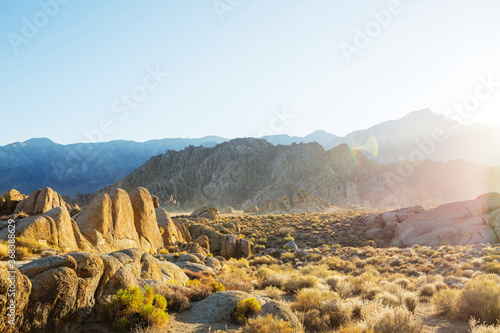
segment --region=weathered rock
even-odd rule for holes
[[[113,234],[111,238],[115,241],[108,240],[113,248],[118,249],[136,248],[140,246],[139,236],[136,230],[134,222],[134,213],[128,193],[121,189],[116,189],[109,193],[111,199],[112,207]]]
[[[222,323],[231,321],[231,317],[238,303],[239,302],[248,298],[254,297],[254,296],[242,291],[226,291],[222,292],[218,292],[211,295],[201,301],[196,303],[192,308],[191,312],[196,322],[208,324]],[[262,298],[255,296],[256,300],[262,305],[266,304]]]
[[[204,206],[199,208],[192,212],[191,216],[194,217],[200,217],[215,220],[218,218],[218,210],[216,206],[212,205],[213,206]]]
[[[187,261],[196,263],[200,263],[200,259],[196,256],[192,254],[182,254],[178,257],[177,261]]]
[[[136,188],[129,193],[130,199],[132,204],[134,215],[134,224],[139,236],[141,247],[146,250],[151,249],[158,250],[164,247],[163,240],[156,219],[155,210],[151,196],[148,190],[144,188]]]
[[[75,230],[73,228],[73,222],[71,218],[69,213],[65,207],[56,207],[43,214],[43,216],[53,220],[55,224],[57,231],[57,246],[66,251],[73,250],[79,250],[77,249],[85,250],[86,245],[81,244],[79,245],[76,240],[75,234]]]
[[[158,264],[162,273],[163,277],[163,281],[166,283],[173,281],[177,282],[179,285],[184,286],[189,279],[179,266],[167,261],[158,261]]]
[[[163,240],[165,246],[174,245],[179,242],[183,243],[187,242],[191,240],[188,233],[186,228],[180,223],[176,223],[172,220],[170,215],[165,209],[161,208],[156,208],[155,213],[158,225],[161,232],[163,228],[162,236]]]
[[[177,262],[173,263],[182,269],[188,269],[194,272],[203,272],[207,273],[211,275],[215,275],[215,271],[212,268],[200,263],[196,263],[187,261],[175,261]]]
[[[430,246],[436,246],[446,242],[452,245],[462,245],[484,243],[495,243],[500,242],[500,228],[496,227],[495,223],[500,217],[500,194],[491,194],[491,193],[472,200],[452,203],[448,204],[410,216],[397,227],[394,237],[390,244],[394,246],[411,246],[415,244]]]
[[[27,307],[31,290],[31,282],[26,276],[21,274],[17,269],[8,267],[9,266],[0,263],[0,316],[3,320],[0,320],[0,332],[10,333],[17,332],[19,327],[20,327]],[[13,298],[9,298],[9,288],[11,291],[15,288],[15,293]],[[12,319],[14,324],[8,322]],[[11,299],[15,302],[12,306]],[[9,273],[10,271],[14,273]]]
[[[272,300],[267,302],[261,307],[261,312],[257,315],[262,316],[269,314],[279,319],[281,319],[291,324],[291,326],[297,330],[301,328],[301,324],[298,318],[294,313],[289,307],[289,306],[282,302],[274,301],[276,300]]]
[[[78,278],[78,287],[76,299],[76,307],[78,315],[77,318],[82,318],[91,313],[96,301],[95,293],[99,285],[100,279],[104,272],[104,262],[98,255],[80,252],[68,254],[75,259],[77,266],[75,270]]]
[[[152,255],[148,253],[144,253],[141,258],[141,271],[140,278],[142,279],[146,279],[160,281],[163,279],[162,272],[157,260]]]
[[[182,244],[179,244],[179,249],[180,251],[184,251],[191,254],[195,254],[208,255],[209,251],[201,246],[200,244],[196,243],[186,243]]]
[[[68,255],[57,255],[35,260],[23,265],[19,269],[19,271],[30,279],[35,276],[45,271],[56,268],[61,267],[67,267],[72,269],[76,269],[77,264],[74,258]]]
[[[294,250],[298,250],[298,247],[295,242],[291,241],[289,241],[285,244],[285,248],[286,247],[289,249]]]
[[[58,237],[57,226],[53,220],[44,216],[31,216],[21,220],[16,223],[16,228],[15,233],[16,237],[22,237],[31,240],[36,241],[42,244],[48,245],[55,246],[59,243]],[[7,239],[9,233],[8,228],[0,229],[0,239]]]
[[[112,204],[110,196],[106,193],[102,193],[93,198],[89,204],[81,213],[76,220],[77,223],[81,232],[90,243],[100,252],[108,252],[113,250],[113,246],[109,243],[113,241],[113,229]]]
[[[15,213],[24,212],[30,215],[38,215],[46,212],[56,207],[64,207],[69,209],[70,207],[62,198],[58,193],[54,191],[50,188],[47,187],[41,190],[36,190],[31,193],[28,198],[25,199],[18,203],[15,210]]]
[[[199,244],[202,247],[210,252],[210,246],[208,237],[206,235],[202,235],[198,237],[194,242]]]
[[[12,189],[7,191],[0,195],[0,215],[10,215],[14,212],[17,205],[20,201],[24,200],[27,196],[26,196],[22,194],[18,191],[14,189]]]
[[[153,195],[152,194],[152,199],[154,208],[158,208],[160,207],[159,204],[159,200],[157,196]]]
[[[226,259],[247,257],[251,255],[251,251],[250,242],[246,239],[237,238],[232,235],[221,234],[207,227],[192,223],[188,230],[193,238],[197,238],[202,235],[207,236],[210,246],[210,251],[215,255],[220,255]]]
[[[66,267],[59,267],[44,271],[30,279],[32,286],[29,302],[25,314],[22,331],[51,332],[55,332],[60,331],[67,321],[75,312],[77,308],[78,278],[76,273],[73,269]]]
[[[221,269],[222,267],[222,266],[219,260],[213,257],[207,256],[206,259],[206,266],[210,267],[217,271]]]

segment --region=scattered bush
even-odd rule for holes
[[[298,332],[288,323],[281,319],[278,319],[269,314],[263,317],[250,318],[245,326],[241,330],[242,333],[293,333]]]
[[[233,317],[236,323],[240,324],[244,324],[250,316],[255,314],[261,311],[261,307],[259,303],[254,296],[253,298],[249,298],[238,302],[237,306],[233,314]]]
[[[113,323],[113,327],[119,331],[125,331],[141,327],[147,327],[152,326],[161,328],[165,327],[168,321],[169,317],[166,311],[167,307],[167,301],[163,296],[156,294],[151,287],[146,287],[144,293],[139,287],[130,287],[132,288],[120,290],[114,297],[108,305],[108,313]]]
[[[297,292],[298,290],[306,288],[311,288],[313,287],[317,284],[318,280],[315,276],[294,275],[285,282],[283,286],[283,290],[288,293],[292,294]]]

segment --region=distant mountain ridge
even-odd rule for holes
[[[73,196],[77,193],[88,193],[96,191],[128,175],[152,157],[170,150],[180,151],[190,145],[197,146],[212,147],[229,139],[216,136],[209,136],[197,139],[171,139],[153,140],[141,143],[121,140],[99,143],[80,143],[68,145],[61,145],[44,138],[15,143],[0,147],[0,193],[14,187],[27,195],[36,189],[50,186],[60,193]],[[262,137],[274,145],[289,145],[293,143],[319,143],[324,149],[329,150],[342,144],[347,144],[353,149],[359,149],[367,157],[379,163],[392,163],[404,160],[429,159],[435,161],[446,161],[458,159],[478,164],[493,166],[500,166],[500,128],[481,124],[464,126],[442,115],[437,115],[426,109],[413,112],[400,119],[387,121],[363,130],[354,131],[344,137],[340,137],[323,130],[316,131],[304,137],[284,135],[275,135]],[[440,133],[436,142],[436,131]]]
[[[168,139],[139,142],[121,140],[99,143],[81,143],[66,145],[57,144],[47,138],[31,139],[21,143],[19,142],[0,147],[0,193],[12,188],[28,194],[37,189],[49,186],[60,193],[68,195],[74,195],[79,192],[84,193],[92,192],[114,182],[118,179],[125,176],[144,163],[152,156],[165,152],[170,149],[180,150],[190,145],[211,147],[227,139],[213,136],[196,139]]]
[[[268,200],[278,200],[284,196],[290,197],[302,187],[316,197],[325,199],[334,205],[357,205],[376,208],[393,208],[419,204],[432,207],[443,203],[473,198],[490,191],[500,191],[500,168],[483,166],[463,161],[437,162],[428,161],[408,166],[401,163],[380,164],[367,158],[358,151],[352,151],[346,143],[327,150],[317,143],[274,145],[263,139],[244,138],[231,140],[211,148],[190,147],[180,151],[170,151],[152,158],[129,175],[101,191],[107,192],[115,188],[131,189],[141,185],[165,202],[174,199],[182,210],[215,203],[221,207],[232,206],[242,209],[254,205],[261,206]]]

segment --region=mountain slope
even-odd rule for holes
[[[23,193],[30,193],[36,189],[50,186],[55,190],[64,194],[74,195],[78,192],[85,193],[95,191],[107,185],[128,174],[145,162],[152,156],[163,153],[168,149],[180,150],[190,145],[204,145],[210,147],[227,140],[219,137],[206,137],[198,139],[173,139],[153,140],[142,143],[122,140],[100,143],[82,143],[67,145],[57,144],[48,139],[32,139],[19,144],[19,142],[0,147],[0,193],[12,188],[16,188]]]
[[[223,207],[228,205],[243,207],[252,204],[260,205],[268,199],[276,200],[285,195],[290,196],[302,186],[314,196],[325,198],[333,205],[345,205],[356,204],[371,207],[385,208],[421,204],[428,206],[475,197],[489,191],[500,191],[500,168],[482,166],[462,161],[442,162],[426,161],[417,165],[406,163],[378,164],[344,144],[327,151],[317,143],[282,145],[274,146],[266,140],[248,138],[232,140],[218,145],[212,148],[190,147],[182,151],[169,151],[165,154],[152,157],[149,161],[124,178],[103,191],[119,187],[127,190],[141,185],[164,200],[168,200],[171,196],[185,209],[207,204],[216,204]]]

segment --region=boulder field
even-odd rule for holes
[[[11,198],[9,202],[19,199],[14,214],[8,217],[15,218],[21,213],[22,219],[16,219],[15,237],[20,237],[58,248],[65,252],[76,251],[103,253],[132,248],[140,248],[148,252],[156,252],[168,246],[177,245],[183,251],[207,255],[212,250],[213,255],[220,255],[227,259],[234,257],[247,257],[251,254],[249,241],[238,239],[231,235],[224,235],[203,226],[195,228],[173,220],[165,209],[160,208],[146,188],[137,188],[127,192],[121,189],[113,189],[109,192],[96,195],[84,209],[72,216],[68,210],[72,208],[69,204],[65,203],[61,196],[49,188],[35,191],[28,197],[24,198],[12,190],[5,197]],[[0,222],[0,240],[8,238],[9,231],[5,222]],[[199,211],[208,212],[217,217],[217,207],[202,207]],[[198,238],[197,242],[191,241]]]
[[[105,254],[97,254],[82,252],[75,252],[64,255],[51,256],[33,261],[13,269],[4,264],[0,264],[0,315],[7,319],[7,294],[10,284],[10,277],[15,274],[16,282],[16,292],[15,325],[11,325],[5,320],[0,321],[0,332],[72,332],[87,322],[101,322],[106,320],[106,305],[119,290],[136,286],[144,288],[149,285],[159,293],[173,284],[172,288],[182,288],[189,279],[178,264],[156,258],[140,249],[134,248]],[[212,268],[198,264],[208,270]]]
[[[409,247],[416,244],[424,246],[438,246],[443,244],[458,245],[467,245],[483,243],[500,243],[500,193],[487,193],[473,200],[449,203],[427,210],[420,206],[415,206],[389,212],[374,214],[365,217],[366,234],[370,238],[376,240],[385,239],[390,246]]]

